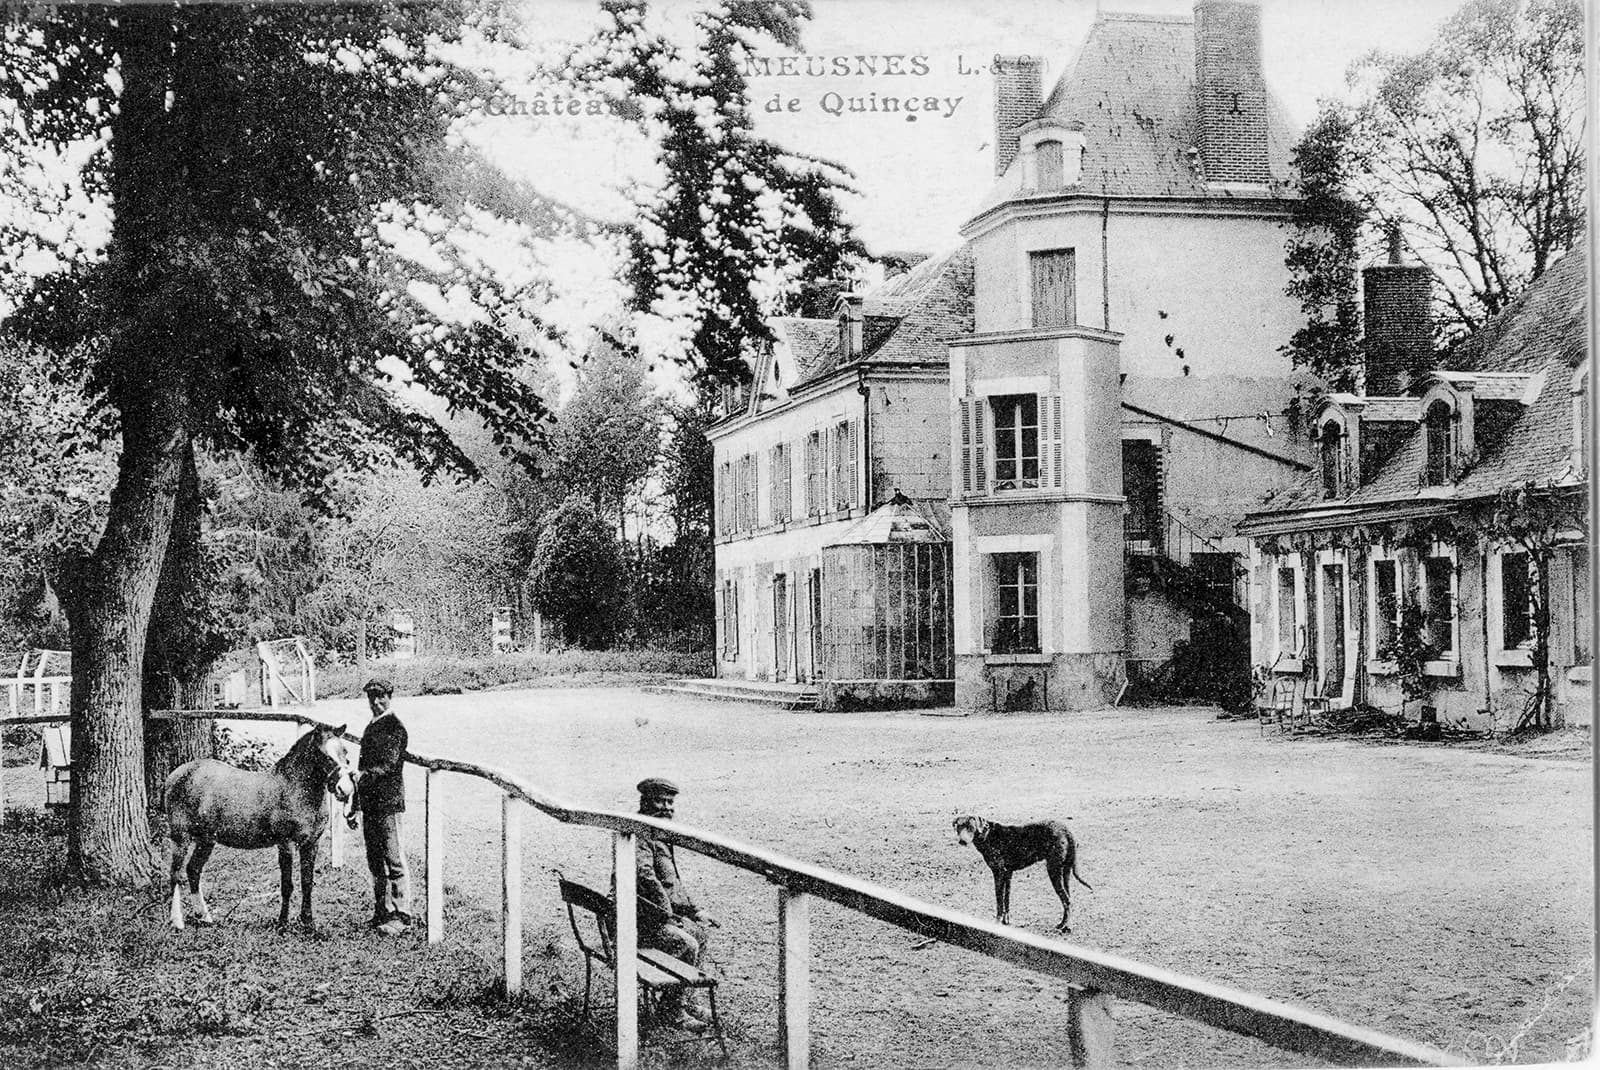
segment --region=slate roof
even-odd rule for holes
[[[947,363],[946,340],[973,332],[973,259],[970,249],[964,246],[948,254],[925,260],[908,272],[895,276],[863,297],[863,359],[875,363]],[[808,360],[797,354],[794,359],[802,368],[800,383],[821,379],[841,367],[836,319],[779,321],[807,325],[800,332],[815,343]],[[826,325],[826,332],[812,330],[811,324]]]
[[[1472,373],[1476,406],[1507,407],[1508,423],[1495,436],[1480,436],[1478,458],[1453,484],[1437,487],[1419,486],[1426,445],[1420,423],[1413,422],[1404,441],[1375,474],[1344,499],[1323,500],[1320,479],[1316,472],[1268,499],[1263,509],[1248,516],[1240,528],[1293,527],[1293,513],[1315,514],[1320,527],[1343,507],[1350,513],[1398,503],[1463,501],[1490,496],[1502,489],[1532,481],[1553,485],[1581,484],[1583,475],[1572,467],[1572,375],[1586,358],[1588,281],[1582,248],[1568,253],[1504,311],[1459,346],[1448,358],[1441,379],[1463,378],[1450,373]]]
[[[1098,196],[1210,198],[1238,196],[1233,190],[1207,185],[1192,165],[1189,150],[1199,144],[1195,83],[1194,25],[1191,17],[1102,12],[1097,16],[1075,58],[1045,102],[1040,115],[1067,124],[1081,124],[1086,146],[1079,185],[1065,192]],[[1292,150],[1297,134],[1286,110],[1269,87],[1267,96],[1269,196],[1288,197]],[[1022,168],[1019,155],[974,215],[1020,195]],[[1060,196],[1060,191],[1022,196]]]

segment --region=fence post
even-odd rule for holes
[[[616,910],[615,915],[615,968],[614,973],[616,1021],[617,1070],[636,1070],[639,1056],[637,976],[637,934],[635,834],[619,830],[614,833],[613,854]]]
[[[1068,1029],[1071,1063],[1075,1070],[1107,1070],[1114,1065],[1114,1043],[1115,1021],[1112,1013],[1110,996],[1096,989],[1068,986]]]
[[[779,956],[780,1045],[785,1053],[785,1064],[788,1070],[806,1070],[809,1066],[809,1024],[810,998],[809,970],[810,896],[780,886],[778,898],[780,931]]]
[[[430,768],[425,773],[425,850],[424,855],[427,934],[427,943],[436,944],[442,942],[444,903],[442,858],[443,842],[443,801],[438,794],[440,772]]]
[[[334,868],[342,868],[344,863],[343,838],[343,827],[346,821],[345,806],[331,790],[328,794],[330,814],[329,829],[330,851],[330,865]]]
[[[519,802],[506,792],[502,797],[502,919],[505,992],[508,999],[520,996],[522,987],[521,812]]]

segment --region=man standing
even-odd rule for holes
[[[372,717],[362,736],[357,777],[356,807],[362,812],[362,827],[367,861],[373,881],[375,905],[370,925],[386,936],[395,936],[409,930],[413,922],[409,911],[409,873],[403,847],[402,816],[406,807],[402,758],[408,743],[407,730],[391,709],[393,685],[385,678],[373,678],[364,685]]]
[[[638,938],[641,946],[660,950],[680,960],[709,971],[709,929],[718,923],[695,904],[681,882],[672,844],[642,833],[636,840],[636,882],[640,906],[638,912]],[[640,794],[639,813],[667,820],[673,819],[679,787],[666,779],[654,777],[642,781],[636,786]],[[668,1024],[693,1032],[703,1032],[711,1016],[708,1008],[693,1000],[687,1007],[670,996],[663,998],[662,1012]]]

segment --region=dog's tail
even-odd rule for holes
[[[1078,882],[1086,888],[1093,890],[1091,885],[1081,877],[1077,869],[1075,857],[1072,863],[1070,872],[1072,877],[1076,878]]]

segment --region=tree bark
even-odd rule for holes
[[[74,787],[69,815],[68,868],[71,877],[87,882],[144,885],[149,883],[151,858],[144,765],[142,676],[147,630],[170,533],[187,436],[176,395],[154,395],[149,410],[124,413],[118,481],[112,493],[106,531],[74,580],[71,604],[73,675],[71,711]]]
[[[198,758],[215,756],[214,724],[206,720],[173,721],[148,719],[149,710],[199,708],[206,706],[206,676],[225,646],[211,624],[204,555],[201,540],[203,502],[192,443],[183,450],[168,546],[157,584],[144,661],[145,742],[145,773],[148,797],[153,804],[160,804],[166,776],[176,767]]]
[[[103,362],[107,396],[120,417],[121,453],[105,529],[95,550],[75,569],[68,599],[73,648],[72,725],[73,791],[68,823],[68,877],[86,882],[145,885],[150,881],[152,859],[144,770],[142,676],[147,628],[169,537],[183,458],[190,439],[189,368],[172,344],[172,326],[185,315],[153,296],[162,292],[161,268],[171,259],[168,243],[184,199],[174,190],[184,171],[175,165],[166,105],[174,32],[171,12],[149,7],[121,12],[113,36],[123,83],[119,109],[113,119],[108,185],[112,207],[112,229],[101,286],[108,312],[119,324]]]

